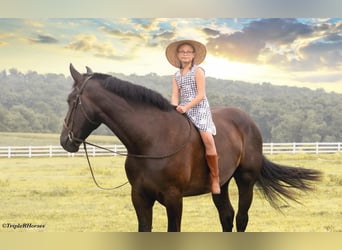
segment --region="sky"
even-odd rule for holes
[[[68,76],[70,62],[82,73],[87,65],[95,72],[146,75],[152,73],[160,75],[172,75],[177,70],[167,62],[165,55],[165,48],[170,42],[183,39],[193,39],[204,43],[207,48],[207,57],[202,65],[207,75],[215,78],[260,83],[266,82],[278,85],[304,86],[314,88],[324,88],[329,91],[342,92],[342,18],[198,18],[34,18],[1,18],[0,23],[0,71],[15,68],[22,72],[35,71],[39,73],[61,73]]]

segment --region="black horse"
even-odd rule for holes
[[[137,215],[139,231],[152,231],[152,211],[156,200],[166,207],[168,222],[168,231],[181,231],[182,201],[184,196],[193,196],[210,192],[210,183],[209,172],[205,158],[204,148],[198,132],[185,116],[175,111],[174,107],[163,97],[158,93],[141,86],[137,85],[100,73],[81,74],[70,64],[70,71],[74,81],[73,89],[68,98],[69,109],[64,122],[64,126],[60,136],[60,142],[64,149],[70,152],[76,152],[88,135],[102,123],[109,127],[127,148],[128,153],[125,164],[126,175],[131,185],[131,197]],[[245,231],[248,223],[248,213],[253,197],[253,190],[254,184],[258,185],[268,201],[276,208],[280,206],[279,202],[286,198],[297,200],[296,195],[293,188],[304,191],[312,189],[311,182],[319,180],[321,173],[314,170],[294,167],[280,166],[267,160],[262,152],[262,139],[258,128],[249,115],[237,108],[222,107],[212,109],[213,118],[217,128],[215,139],[219,160],[221,193],[212,196],[218,212],[223,231],[232,231],[233,227],[234,211],[229,199],[228,186],[232,176],[236,180],[239,194],[238,211],[236,217],[236,231]]]

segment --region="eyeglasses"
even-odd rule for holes
[[[182,50],[177,52],[180,54],[184,54],[184,55],[188,54],[192,54],[195,52],[193,51],[184,51]]]

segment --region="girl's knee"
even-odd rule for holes
[[[214,154],[215,154],[216,150],[215,142],[212,134],[211,134],[207,132],[201,132],[201,134],[202,140],[206,149],[207,153]]]

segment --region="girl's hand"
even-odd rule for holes
[[[188,109],[184,106],[180,106],[180,105],[176,107],[176,109],[179,113],[184,114],[187,110]]]

